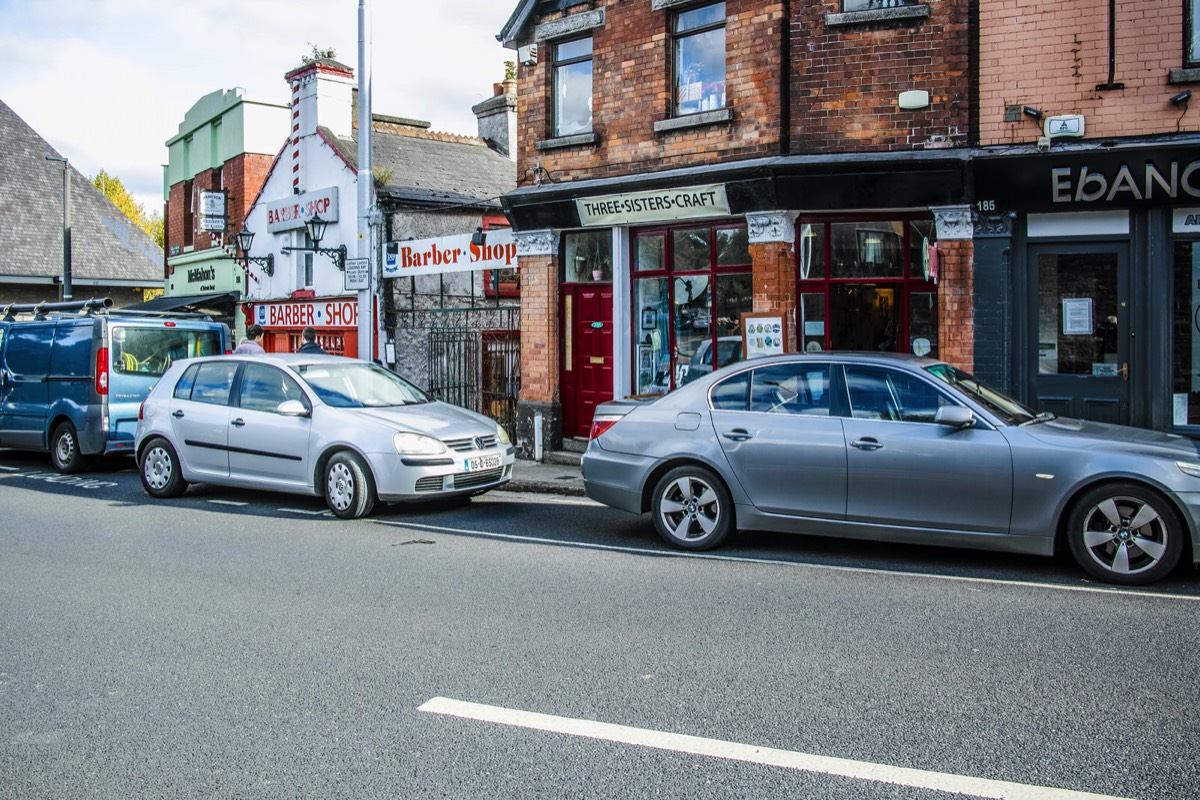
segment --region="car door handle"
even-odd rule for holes
[[[172,417],[179,418],[183,418],[185,415],[182,410],[177,410],[172,413]]]
[[[850,446],[866,451],[872,451],[884,448],[884,446],[872,437],[867,437],[863,439],[850,442]]]
[[[236,418],[230,424],[236,427],[242,427],[246,424],[242,418]]]
[[[749,432],[743,429],[734,429],[731,431],[723,434],[724,437],[733,441],[738,442],[746,441],[754,437]]]

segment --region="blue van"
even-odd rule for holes
[[[226,353],[231,349],[229,327],[202,315],[110,311],[111,299],[96,300],[7,306],[0,310],[0,447],[49,452],[55,470],[66,473],[82,471],[94,456],[134,452],[134,440],[140,404],[173,360]]]

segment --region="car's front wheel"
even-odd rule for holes
[[[141,454],[140,471],[142,484],[146,492],[155,498],[169,498],[178,496],[186,490],[188,484],[182,477],[178,456],[172,445],[163,438],[155,438],[146,445]]]
[[[1184,529],[1174,510],[1163,497],[1147,488],[1131,483],[1117,483],[1096,487],[1080,497],[1068,521],[1068,540],[1074,558],[1085,571],[1103,581],[1127,585],[1142,585],[1152,583],[1166,576],[1175,566],[1182,552]]]
[[[89,460],[81,451],[78,437],[75,427],[69,422],[62,422],[54,428],[51,439],[50,450],[52,463],[56,471],[68,474],[81,472],[87,465]]]
[[[344,519],[354,519],[362,517],[370,513],[376,503],[375,490],[369,469],[357,454],[344,450],[331,457],[325,468],[325,498],[328,506],[335,515]]]
[[[731,496],[721,479],[709,470],[699,466],[689,465],[671,469],[657,483],[652,496],[652,513],[656,529],[662,538],[675,547],[687,550],[704,550],[720,546],[734,529],[734,512]]]

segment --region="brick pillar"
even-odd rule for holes
[[[515,233],[520,274],[521,336],[521,383],[517,407],[517,451],[519,458],[536,459],[537,430],[541,431],[544,459],[549,450],[560,448],[562,436],[562,417],[560,391],[558,313],[558,237],[551,230]]]
[[[746,214],[750,244],[749,248],[752,261],[753,311],[757,313],[779,313],[786,321],[787,336],[783,352],[796,352],[797,339],[794,323],[796,318],[797,298],[794,249],[796,212],[755,212]]]
[[[938,294],[939,316],[938,346],[940,359],[967,371],[974,371],[974,284],[973,263],[974,251],[972,214],[969,206],[947,206],[930,208],[934,213],[938,244],[939,268]]]

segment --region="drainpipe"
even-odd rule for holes
[[[1109,69],[1107,82],[1096,86],[1097,91],[1125,89],[1124,83],[1115,82],[1116,58],[1116,0],[1109,0]]]

